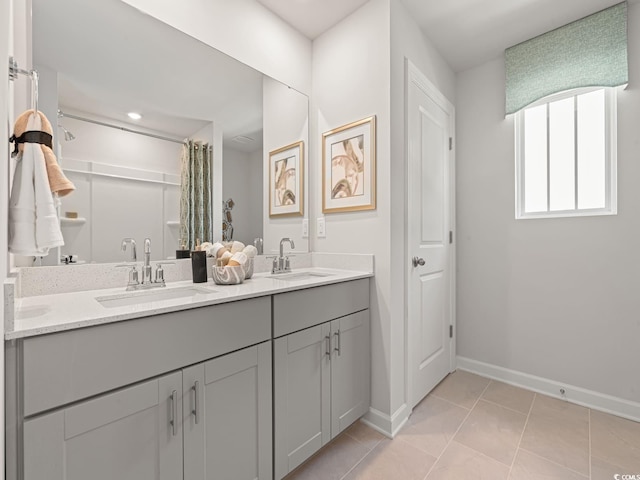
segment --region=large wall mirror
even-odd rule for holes
[[[61,226],[66,243],[60,254],[75,255],[79,262],[117,262],[124,259],[120,246],[123,237],[134,237],[140,244],[146,236],[152,239],[152,260],[171,259],[180,243],[181,166],[187,139],[209,147],[211,156],[212,237],[200,241],[221,240],[223,217],[231,219],[233,239],[252,244],[255,238],[268,237],[269,218],[264,209],[265,145],[274,145],[274,139],[265,137],[265,131],[276,131],[282,145],[302,141],[308,146],[308,97],[118,0],[33,0],[33,63],[41,75],[40,108],[53,123],[60,163],[77,190],[61,201]],[[263,129],[263,119],[278,119],[278,128]],[[45,258],[43,264],[58,264],[56,252]],[[141,120],[131,120],[126,116],[130,111],[142,114]],[[308,243],[296,242],[296,251],[308,251]],[[278,234],[286,232],[287,223],[276,224]],[[224,203],[232,199],[233,209],[223,213]],[[297,235],[300,226],[290,222]],[[265,244],[265,254],[275,247]]]

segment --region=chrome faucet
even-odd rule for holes
[[[132,238],[127,237],[122,240],[121,247],[122,251],[126,251],[126,247],[128,243],[129,244],[131,245],[131,261],[136,263],[137,259],[136,246],[136,241]]]
[[[163,265],[174,264],[171,262],[160,262],[156,264],[155,280],[152,280],[152,267],[150,263],[151,251],[151,242],[149,238],[145,238],[144,243],[144,261],[142,269],[142,280],[140,281],[136,264],[137,260],[136,243],[134,239],[128,237],[122,240],[121,249],[125,252],[128,244],[131,246],[130,262],[122,265],[117,265],[117,267],[124,267],[131,268],[129,275],[129,279],[126,290],[128,291],[144,289],[156,287],[164,287],[165,285]]]
[[[275,257],[273,260],[272,270],[272,274],[275,274],[289,272],[291,271],[289,257],[284,257],[284,243],[288,242],[291,248],[291,249],[295,249],[294,241],[287,237],[281,239],[279,249],[279,257]]]
[[[151,248],[151,242],[149,238],[145,238],[144,243],[144,261],[142,273],[143,273],[142,280],[141,284],[148,284],[152,283],[152,268],[150,264]]]
[[[122,240],[121,247],[122,251],[126,251],[127,244],[131,245],[130,246],[130,264],[119,265],[116,267],[130,267],[129,278],[127,286],[127,290],[131,290],[135,288],[139,283],[139,279],[138,272],[136,266],[137,257],[136,246],[136,242],[133,238],[127,237]]]

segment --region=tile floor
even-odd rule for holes
[[[285,479],[287,480],[508,480],[614,480],[616,475],[640,475],[640,424],[511,386],[462,371],[457,371],[446,378],[415,409],[408,422],[394,440],[390,440],[358,421]]]

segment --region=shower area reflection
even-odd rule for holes
[[[62,110],[59,119],[65,135],[65,142],[60,142],[60,162],[65,173],[77,186],[76,194],[62,199],[60,214],[65,245],[61,249],[61,257],[75,256],[78,263],[105,262],[117,262],[123,258],[119,248],[122,237],[152,238],[152,261],[171,258],[179,244],[180,174],[180,163],[183,141],[146,129],[137,129],[100,117],[79,115]]]
[[[57,124],[58,128],[62,129],[64,134],[64,138],[66,142],[72,141],[75,140],[76,137],[62,125],[59,123]]]

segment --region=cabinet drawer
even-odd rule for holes
[[[271,336],[270,296],[178,312],[25,339],[22,346],[22,365],[24,376],[24,415],[28,416],[190,365],[268,340]]]
[[[275,295],[273,301],[274,327],[274,337],[278,337],[316,325],[369,308],[369,279],[351,281]]]

